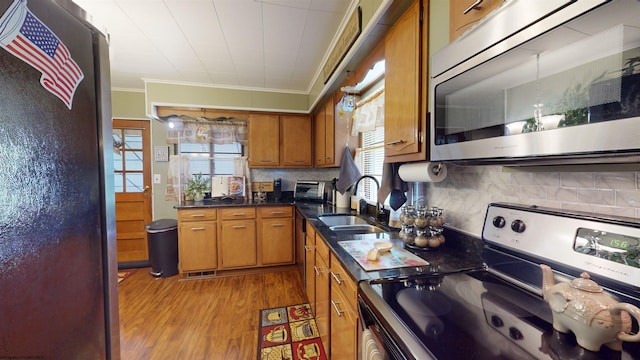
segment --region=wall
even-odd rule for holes
[[[448,164],[448,173],[446,179],[439,183],[428,183],[426,191],[426,201],[429,206],[436,206],[444,209],[449,225],[480,237],[482,230],[482,226],[487,205],[492,202],[507,202],[548,207],[573,211],[582,211],[640,219],[640,171],[604,171],[595,165],[579,171],[566,172],[551,169],[537,168],[533,171],[525,169],[509,168],[498,166],[456,166]]]

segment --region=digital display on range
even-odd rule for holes
[[[640,269],[640,239],[635,237],[586,228],[579,228],[574,243],[574,250],[581,253],[635,267]]]

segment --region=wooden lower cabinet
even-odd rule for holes
[[[212,270],[217,268],[217,252],[216,229],[216,222],[189,222],[181,223],[179,227],[179,238],[183,239],[179,244],[179,258],[180,272],[188,272]]]
[[[218,265],[217,242],[217,209],[187,209],[185,210],[180,210],[178,216],[179,261],[179,269],[181,273],[208,271],[217,269]]]
[[[357,299],[357,283],[349,277],[348,273],[335,256],[331,253],[330,260],[330,275],[331,279],[330,290],[330,303],[331,307],[330,318],[330,355],[332,359],[356,359],[358,352],[358,330]]]
[[[306,294],[313,313],[316,314],[316,305],[315,284],[316,280],[315,271],[316,262],[315,257],[315,240],[316,232],[312,225],[308,222],[307,223],[305,242],[305,292]]]
[[[258,245],[260,253],[260,264],[266,266],[292,264],[295,262],[294,253],[294,231],[293,206],[278,206],[276,207],[262,207],[258,208]]]
[[[358,354],[358,324],[357,301],[357,284],[349,275],[338,259],[330,250],[324,239],[308,226],[307,230],[306,287],[307,295],[315,317],[316,322],[325,351],[330,359],[356,359]],[[311,250],[310,232],[314,238],[314,256],[310,256]]]
[[[220,252],[221,258],[220,267],[224,269],[248,267],[257,265],[257,253],[256,230],[256,224],[254,219],[248,220],[222,220],[220,236]]]
[[[243,207],[182,209],[178,210],[179,261],[181,274],[219,270],[250,268],[295,264],[293,206],[249,206]]]
[[[346,296],[332,286],[331,293],[331,323],[330,330],[331,334],[330,341],[330,351],[332,359],[357,359],[357,352],[358,340],[357,331],[357,312],[346,298]]]
[[[316,239],[315,266],[315,294],[316,298],[315,305],[316,310],[314,314],[319,333],[326,353],[330,350],[330,279],[329,256],[329,249],[325,242],[321,239]]]

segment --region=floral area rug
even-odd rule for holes
[[[118,283],[122,282],[125,279],[131,275],[136,271],[134,270],[121,270],[123,271],[118,271]]]
[[[326,360],[326,355],[320,337],[309,303],[290,306],[260,310],[260,327],[258,342],[258,360],[279,360],[283,359],[292,360],[312,359],[317,360]]]

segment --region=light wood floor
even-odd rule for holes
[[[259,314],[260,309],[291,305],[307,302],[299,272],[292,267],[284,271],[275,271],[267,273],[193,280],[179,280],[179,276],[155,279],[149,275],[149,269],[139,269],[132,275],[119,284],[121,358],[125,360],[228,359],[257,359],[257,345]]]

